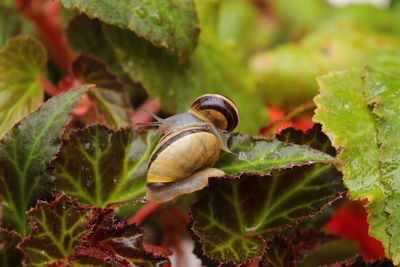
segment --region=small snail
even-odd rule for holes
[[[190,193],[204,188],[208,183],[208,178],[213,177],[224,176],[224,172],[216,168],[212,168],[218,159],[221,149],[225,151],[230,152],[227,145],[229,134],[238,124],[238,110],[234,103],[226,97],[216,94],[206,94],[197,98],[191,106],[188,112],[179,114],[163,119],[147,111],[157,121],[149,123],[140,123],[137,125],[143,125],[158,126],[162,136],[152,154],[148,164],[146,197],[149,202],[165,202],[184,194]]]

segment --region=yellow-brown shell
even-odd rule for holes
[[[215,125],[218,129],[224,130],[231,131],[237,126],[239,119],[239,113],[237,108],[233,101],[226,97],[218,94],[206,94],[197,98],[193,103],[189,111],[191,113],[203,120],[211,123]]]
[[[218,159],[220,151],[220,146],[218,137],[216,136],[207,129],[199,127],[194,127],[171,133],[164,136],[163,137],[158,144],[152,155],[148,166],[147,181],[149,183],[170,183],[180,179],[188,178],[197,171],[205,167],[212,167]]]

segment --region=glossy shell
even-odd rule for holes
[[[147,180],[148,183],[170,183],[182,179],[187,178],[197,171],[205,167],[209,167],[213,166],[219,157],[220,149],[219,139],[207,129],[197,127],[182,130],[165,135],[160,141],[150,159],[148,167]]]
[[[191,113],[197,116],[201,119],[205,121],[209,122],[213,124],[219,129],[224,130],[231,131],[237,126],[239,119],[239,115],[238,110],[236,106],[233,101],[226,97],[221,95],[215,94],[207,94],[201,96],[194,101],[189,111]]]

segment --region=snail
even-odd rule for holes
[[[233,101],[224,96],[216,94],[206,94],[197,98],[192,104],[188,112],[174,115],[163,120],[151,112],[144,110],[156,120],[155,122],[145,123],[139,123],[136,125],[142,125],[157,126],[162,135],[152,154],[148,163],[147,176],[147,184],[146,199],[150,202],[165,202],[173,199],[181,195],[200,190],[207,186],[209,177],[220,177],[226,175],[223,171],[213,167],[219,156],[221,149],[230,153],[227,143],[231,131],[237,126],[239,118],[238,110]]]

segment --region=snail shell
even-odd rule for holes
[[[229,152],[227,145],[227,141],[229,136],[228,132],[234,129],[238,122],[238,112],[236,107],[233,102],[224,96],[213,94],[207,94],[196,99],[187,113],[178,114],[165,119],[159,119],[156,123],[163,135],[151,156],[148,165],[146,199],[151,202],[164,202],[172,199],[178,196],[199,190],[206,186],[210,177],[224,176],[224,172],[218,169],[212,168],[218,159],[221,149]]]
[[[233,101],[226,97],[221,95],[215,94],[207,94],[197,98],[193,103],[189,111],[191,113],[195,115],[201,119],[209,122],[219,129],[228,131],[232,131],[237,126],[239,119],[239,113],[237,108]]]

